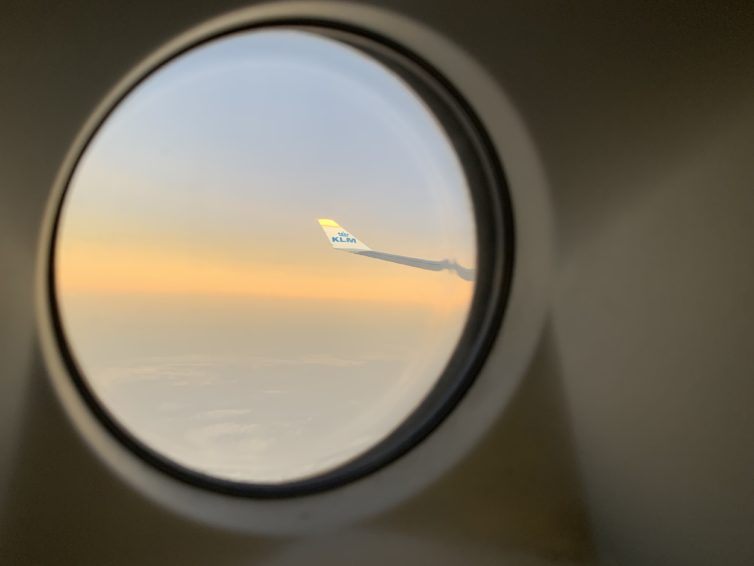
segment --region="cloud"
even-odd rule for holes
[[[318,366],[342,368],[363,366],[385,357],[371,354],[360,357],[349,358],[326,354],[283,358],[264,356],[195,356],[139,359],[127,365],[107,366],[90,373],[90,378],[98,384],[105,386],[128,383],[161,381],[170,383],[175,386],[194,385],[212,385],[221,378],[221,370],[226,376],[222,379],[227,380],[227,368],[236,368],[240,371],[251,368],[296,367]]]
[[[251,409],[225,408],[221,409],[216,409],[197,413],[192,416],[193,419],[198,420],[205,420],[222,419],[232,417],[248,415],[252,412]]]

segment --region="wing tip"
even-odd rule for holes
[[[331,219],[323,218],[319,218],[318,221],[321,227],[326,227],[341,228],[339,224],[333,220]]]

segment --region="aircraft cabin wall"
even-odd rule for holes
[[[92,442],[55,389],[36,310],[50,307],[38,299],[38,253],[53,185],[77,136],[106,96],[139,64],[188,30],[237,9],[255,9],[255,2],[158,0],[139,3],[5,1],[0,12],[0,502],[0,564],[415,564],[493,564],[748,565],[754,563],[754,421],[753,415],[754,234],[754,11],[749,3],[468,2],[437,0],[270,3],[275,10],[355,19],[431,58],[437,52],[451,82],[465,94],[492,135],[508,178],[517,240],[513,265],[514,291],[502,328],[525,328],[526,340],[505,329],[499,336],[477,382],[427,442],[437,463],[411,463],[411,452],[384,470],[389,481],[357,480],[370,487],[350,500],[333,498],[346,520],[287,533],[284,522],[267,530],[262,513],[251,527],[232,517],[206,521],[190,507],[206,505],[200,488],[182,486],[179,506],[166,503],[175,480],[133,460],[119,472],[97,451],[109,441]],[[124,479],[125,471],[161,477],[144,488]],[[420,476],[425,464],[438,473],[424,484]],[[450,438],[446,456],[431,438]],[[487,387],[501,399],[480,400]]]

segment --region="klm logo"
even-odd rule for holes
[[[337,243],[347,243],[356,244],[358,241],[346,232],[340,232],[335,236],[331,237],[332,242]]]

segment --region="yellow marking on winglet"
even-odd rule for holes
[[[337,228],[341,228],[339,224],[333,220],[329,219],[319,219],[319,224],[324,227],[325,226]]]

